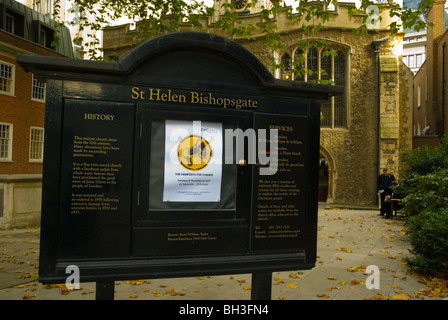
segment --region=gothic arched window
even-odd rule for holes
[[[281,73],[282,79],[289,79],[298,81],[313,82],[319,82],[325,84],[331,83],[341,86],[346,87],[346,71],[347,65],[346,57],[344,52],[330,47],[318,47],[313,46],[303,50],[299,48],[294,51],[282,54],[281,61],[285,68]],[[321,108],[322,114],[321,127],[334,128],[343,128],[347,127],[347,104],[346,93],[331,98],[327,101],[323,102]]]
[[[346,93],[336,96],[332,98],[334,101],[333,105],[334,111],[334,121],[333,123],[334,127],[347,127],[347,122]],[[341,51],[337,51],[337,54],[334,58],[334,79],[335,85],[345,86],[346,80],[346,59],[344,53]]]
[[[291,58],[289,54],[287,53],[286,53],[282,55],[281,62],[284,68],[282,71],[282,79],[291,79]]]
[[[305,70],[306,56],[303,50],[301,49],[297,49],[294,53],[294,70],[296,70],[294,76],[294,80],[300,81],[304,81],[305,77]]]
[[[308,49],[307,56],[307,81],[310,82],[316,82],[318,81],[319,69],[319,53],[316,47],[310,47],[312,48]]]

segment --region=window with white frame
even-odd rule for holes
[[[3,94],[10,95],[14,95],[15,70],[15,66],[12,64],[7,63],[2,61],[0,61],[0,93]]]
[[[45,99],[46,85],[44,82],[40,82],[35,76],[33,73],[32,82],[32,100],[34,100],[40,102],[45,102]]]
[[[11,161],[12,159],[12,145],[13,129],[13,125],[8,123],[4,123],[0,122],[0,161]]]
[[[425,60],[425,54],[423,53],[418,53],[420,54],[415,54],[404,56],[403,57],[403,63],[412,69],[415,68],[420,68],[424,62]]]
[[[44,128],[36,127],[31,127],[30,130],[30,141],[29,158],[30,162],[41,162],[43,161],[44,139]]]
[[[280,59],[283,66],[281,76],[283,79],[299,81],[312,82],[331,83],[341,86],[346,87],[346,56],[344,51],[325,46],[312,46],[306,49],[298,48],[294,48],[282,54]],[[321,127],[332,128],[347,128],[347,103],[346,99],[347,93],[333,97],[331,97],[328,102],[322,103],[322,114]]]

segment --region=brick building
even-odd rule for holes
[[[364,36],[353,35],[353,29],[360,25],[363,15],[348,16],[348,9],[351,4],[340,2],[334,9],[334,15],[318,33],[306,33],[287,18],[286,12],[280,12],[274,17],[280,34],[287,47],[281,50],[273,52],[264,44],[264,35],[260,33],[250,40],[243,38],[232,38],[256,55],[276,77],[297,81],[315,81],[319,79],[330,79],[346,88],[345,95],[332,98],[322,105],[323,118],[321,123],[320,200],[332,205],[348,206],[376,207],[378,202],[376,181],[382,167],[387,167],[398,178],[400,166],[399,159],[400,149],[412,149],[412,119],[413,73],[402,62],[402,44],[404,32],[391,37],[387,30],[390,20],[385,14],[382,20],[370,25],[368,33]],[[119,58],[138,44],[129,24],[104,29],[103,40],[104,57]],[[270,4],[266,1],[259,1],[256,7],[238,9],[239,17],[242,24],[249,23],[255,24],[260,16],[260,6]],[[222,12],[222,2],[231,0],[215,1],[215,16],[202,23],[204,32],[213,33],[225,36],[214,23]],[[313,75],[296,76],[287,67],[302,57],[305,68],[315,71]],[[286,65],[286,70],[273,70],[271,58]],[[338,54],[334,58],[322,54],[326,48],[335,50]],[[300,47],[301,40],[308,40],[312,47],[304,48]],[[181,30],[192,30],[191,26],[183,25]],[[321,46],[321,40],[325,40],[327,45]]]
[[[15,55],[19,53],[29,53],[52,56],[73,56],[71,42],[68,31],[64,28],[59,28],[59,44],[54,48],[55,31],[58,27],[55,21],[13,0],[0,0],[0,228],[6,228],[35,224],[40,220],[40,213],[42,169],[44,141],[45,85],[18,65],[15,60]]]
[[[447,117],[448,110],[446,100],[446,96],[448,72],[447,48],[448,36],[445,26],[446,15],[445,10],[445,4],[446,0],[436,0],[431,9],[427,11],[426,15],[428,21],[433,22],[434,26],[427,29],[426,60],[414,78],[414,135],[415,147],[422,145],[437,145],[441,136],[446,133],[448,124]]]

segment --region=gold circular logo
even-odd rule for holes
[[[177,152],[178,159],[181,165],[185,168],[189,170],[196,171],[204,169],[208,164],[212,157],[212,149],[210,143],[205,139],[201,136],[197,135],[189,135],[181,140],[178,145]]]

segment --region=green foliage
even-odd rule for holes
[[[448,137],[445,136],[441,141],[441,145],[434,147],[424,146],[414,150],[404,150],[402,153],[402,162],[406,168],[401,172],[403,181],[402,186],[405,195],[404,202],[406,205],[404,211],[407,215],[414,215],[418,214],[424,210],[436,209],[448,205]]]
[[[448,272],[448,137],[446,136],[441,139],[441,144],[436,147],[425,146],[417,149],[402,152],[402,161],[406,167],[402,174],[404,190],[406,196],[403,201],[405,205],[404,212],[409,216],[406,225],[412,248],[413,257],[406,259],[411,267],[425,273]]]
[[[203,30],[203,23],[209,23],[214,14],[214,9],[207,7],[202,0],[173,0],[169,1],[161,0],[73,0],[73,7],[68,9],[73,13],[77,12],[74,19],[79,26],[80,33],[76,39],[82,43],[85,52],[89,52],[91,59],[102,59],[99,50],[100,42],[97,38],[97,32],[121,18],[126,17],[131,20],[138,23],[135,33],[135,39],[141,42],[160,34],[178,31],[182,24],[189,24],[193,29],[198,31]],[[284,8],[283,1],[271,1],[269,7],[262,6],[258,21],[251,24],[245,24],[241,22],[240,15],[233,3],[221,1],[222,5],[219,18],[213,22],[215,26],[232,37],[243,37],[249,40],[253,39],[254,35],[264,34],[266,46],[272,50],[284,49],[285,44],[277,28],[277,17],[279,13],[284,12],[289,20],[305,32],[319,32],[335,13],[327,8],[337,5],[337,0],[294,0],[292,5]],[[420,19],[422,12],[430,7],[434,0],[422,0],[417,10],[409,9],[390,2],[380,4],[381,11],[389,10],[389,16],[398,18],[398,22],[391,23],[388,30],[393,34],[399,32],[401,27],[414,27],[416,31],[424,28],[429,24]],[[369,32],[366,24],[373,23],[371,17],[373,10],[368,6],[379,5],[371,0],[361,0],[357,8],[353,7],[349,12],[350,16],[359,15],[363,16],[361,27],[354,30],[355,34],[363,35]],[[54,0],[54,18],[61,10],[61,0]],[[249,0],[246,5],[246,10],[260,3],[260,0]],[[82,39],[82,31],[89,31],[86,39]]]
[[[412,178],[405,180],[406,196],[404,201],[405,205],[405,209],[404,210],[406,214],[412,216],[428,210],[432,211],[442,207],[448,207],[448,169],[444,168],[424,175],[416,174],[412,176]]]
[[[411,217],[406,224],[412,248],[411,252],[414,256],[406,259],[410,267],[421,272],[435,274],[437,273],[448,272],[448,207],[446,206],[433,211],[423,211],[418,214]]]

